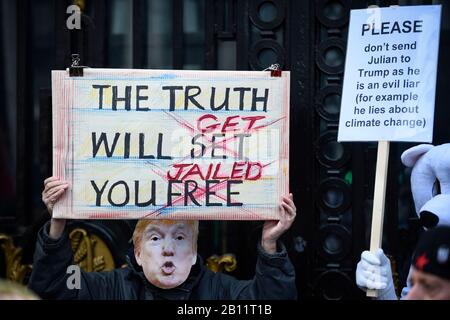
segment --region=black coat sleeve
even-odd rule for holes
[[[121,283],[118,278],[120,277],[118,270],[107,272],[80,272],[79,288],[74,288],[73,284],[77,284],[73,280],[74,272],[68,272],[68,267],[73,264],[73,256],[67,230],[65,230],[62,236],[57,240],[50,238],[48,232],[50,223],[46,223],[39,232],[34,257],[32,274],[28,286],[42,298],[47,299],[109,299],[120,298],[118,295]]]
[[[222,285],[228,289],[229,299],[238,300],[292,300],[297,298],[297,292],[295,280],[295,270],[288,256],[286,249],[282,243],[278,242],[279,251],[274,254],[270,254],[264,251],[258,241],[258,255],[254,279],[247,281],[242,281],[229,277],[222,279]]]

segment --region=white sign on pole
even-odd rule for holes
[[[340,115],[338,141],[403,141],[432,142],[437,63],[441,9],[440,4],[430,6],[414,6],[379,8],[371,8],[351,11],[346,58],[345,73]]]

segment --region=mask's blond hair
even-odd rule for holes
[[[182,223],[186,224],[191,227],[193,236],[192,240],[193,252],[197,253],[197,244],[199,228],[199,222],[196,220],[168,220],[166,219],[158,220],[142,219],[137,222],[133,235],[133,241],[134,247],[135,252],[140,252],[141,248],[141,243],[144,231],[146,230],[147,226],[151,224],[156,225],[173,225],[178,223]]]

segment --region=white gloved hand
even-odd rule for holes
[[[374,289],[378,290],[378,300],[396,300],[398,298],[395,292],[392,275],[390,260],[386,256],[380,247],[375,254],[374,254],[369,251],[362,252],[361,259],[357,265],[356,274],[356,282],[358,286],[361,289],[365,291],[368,289]]]

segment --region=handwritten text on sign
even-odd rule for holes
[[[438,47],[439,42],[440,6],[414,6],[408,7],[374,8],[351,11],[343,92],[342,97],[338,141],[375,141],[379,140],[428,142],[432,141]]]
[[[229,219],[252,220],[277,218],[277,208],[281,195],[288,194],[288,142],[289,72],[283,72],[283,77],[270,77],[270,72],[180,71],[86,69],[84,77],[70,78],[65,71],[53,71],[54,175],[69,181],[71,189],[54,210],[55,217],[78,218],[140,218]]]

